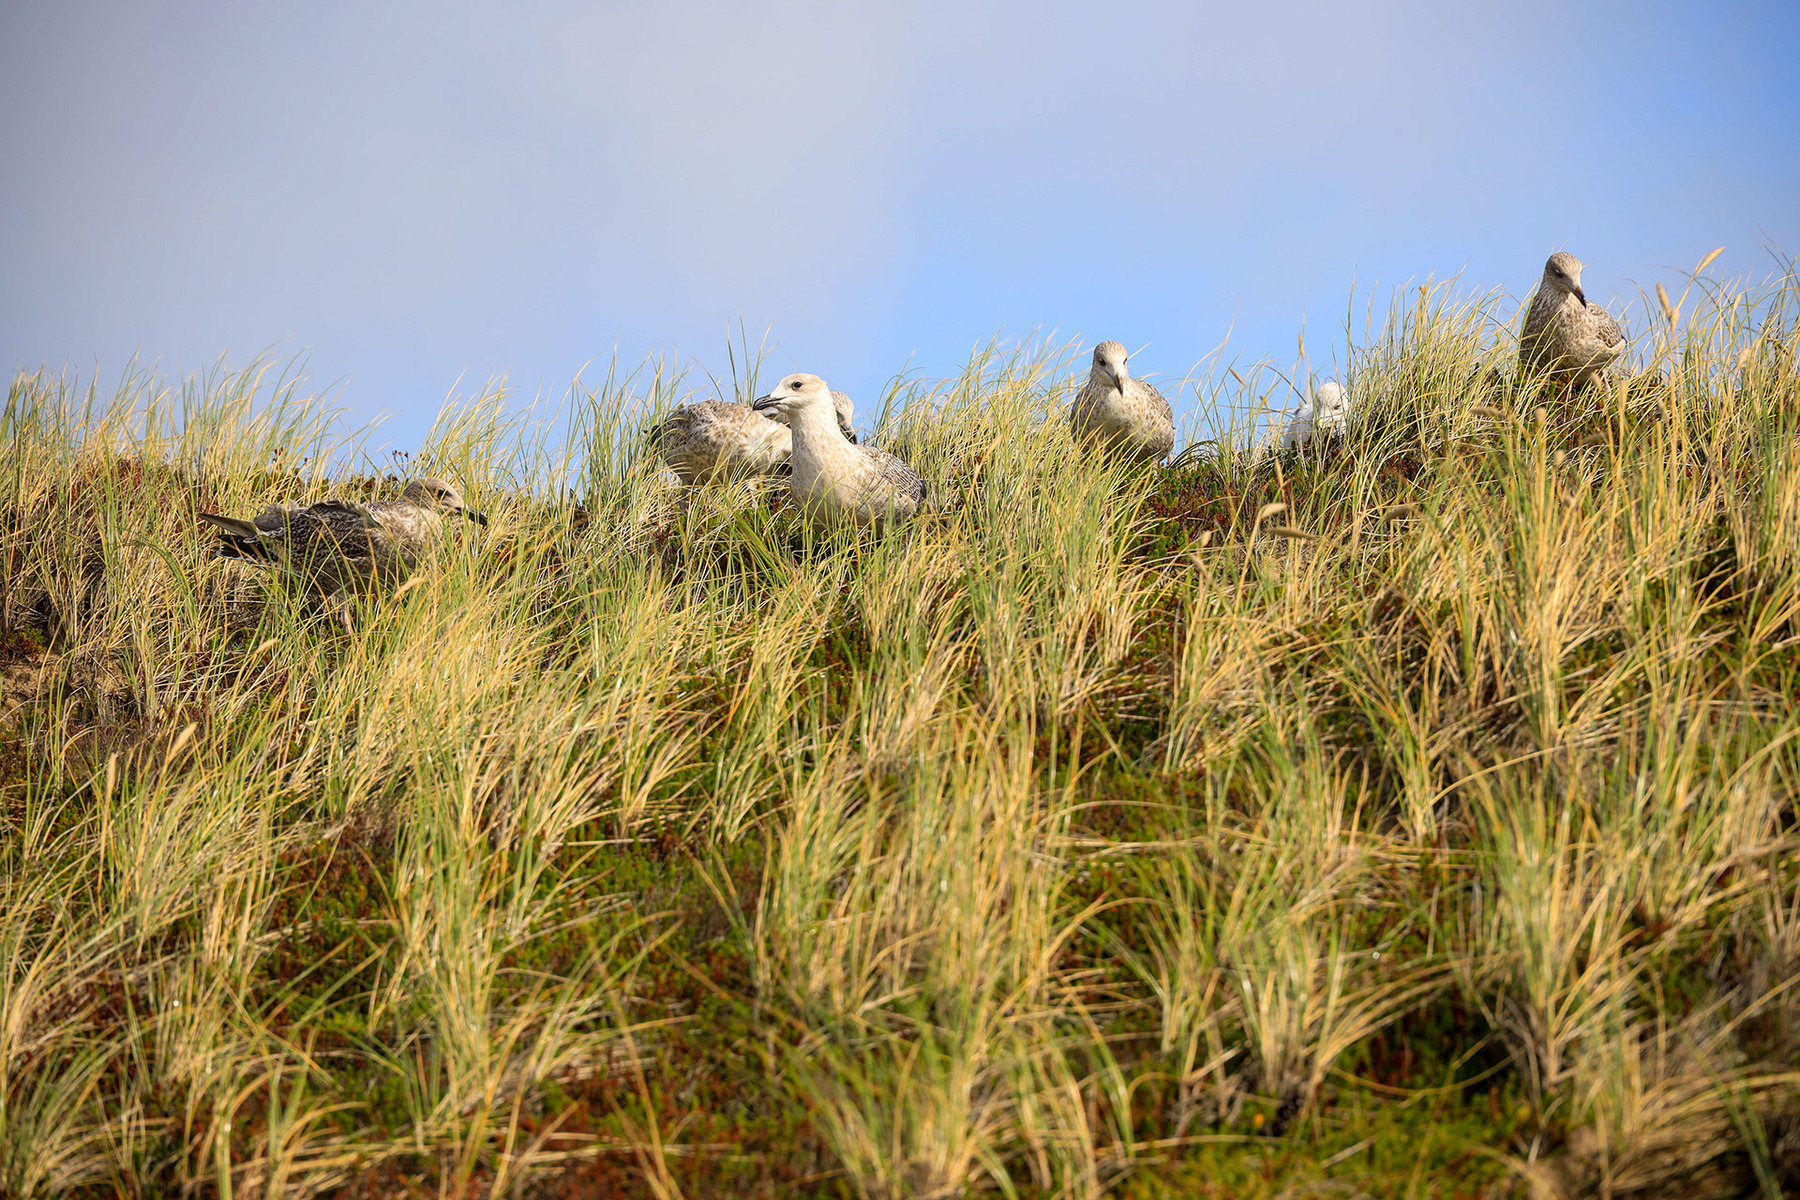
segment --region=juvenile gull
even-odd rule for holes
[[[684,485],[773,474],[789,460],[792,449],[792,433],[781,420],[771,419],[745,404],[710,400],[680,405],[658,426],[655,434],[665,462],[674,470]],[[851,444],[856,441],[851,422],[854,408],[848,395],[835,391],[831,393],[840,430]]]
[[[1282,434],[1281,446],[1285,450],[1302,447],[1316,440],[1325,441],[1342,437],[1348,417],[1348,398],[1342,386],[1333,379],[1319,385],[1312,399],[1304,403],[1294,412]]]
[[[343,500],[327,500],[311,506],[272,506],[250,521],[201,512],[198,516],[220,531],[215,555],[281,571],[295,578],[326,602],[347,630],[351,626],[349,603],[351,593],[405,580],[440,532],[444,515],[458,512],[485,526],[487,517],[467,507],[458,489],[441,478],[423,478],[409,483],[398,500],[360,504]]]
[[[926,486],[907,464],[888,452],[851,443],[833,416],[833,396],[822,379],[809,373],[788,375],[768,394],[754,401],[756,410],[775,412],[792,430],[790,494],[814,522],[825,525],[897,525],[911,518],[925,500]]]
[[[1158,463],[1168,455],[1175,439],[1171,404],[1154,387],[1129,375],[1126,350],[1119,341],[1108,340],[1095,347],[1090,374],[1071,407],[1071,421],[1076,440],[1138,463]]]
[[[1582,263],[1567,252],[1558,252],[1549,257],[1539,286],[1529,306],[1520,338],[1520,374],[1545,374],[1578,387],[1605,368],[1625,350],[1625,333],[1617,321],[1602,307],[1587,300],[1581,285]]]

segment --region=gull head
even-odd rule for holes
[[[796,414],[818,408],[837,416],[838,408],[833,395],[823,379],[813,374],[797,373],[786,376],[767,394],[755,400],[752,406],[756,411],[769,413],[784,423],[790,424]]]
[[[1335,380],[1327,380],[1316,387],[1313,403],[1313,411],[1323,417],[1335,416],[1345,411],[1347,407],[1347,399],[1343,387]]]
[[[479,524],[487,525],[486,516],[468,507],[460,491],[451,483],[439,477],[425,477],[408,483],[402,494],[402,499],[421,509],[442,514],[458,512]]]
[[[1106,340],[1094,348],[1090,378],[1109,380],[1122,392],[1130,377],[1127,364],[1127,353],[1124,346],[1116,340]]]
[[[1582,263],[1574,256],[1566,252],[1557,252],[1548,258],[1543,275],[1543,285],[1574,296],[1585,305],[1586,299],[1581,284]]]

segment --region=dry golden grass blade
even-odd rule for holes
[[[1800,898],[1791,864],[1800,724],[1787,700],[1799,618],[1800,460],[1791,433],[1794,282],[1663,290],[1655,374],[1577,394],[1513,397],[1507,297],[1407,287],[1343,367],[1360,407],[1344,440],[1301,464],[1262,454],[1265,365],[1210,368],[1195,392],[1224,404],[1178,473],[1138,472],[1072,455],[1064,406],[1085,364],[1068,346],[987,347],[954,379],[901,385],[876,411],[877,439],[917,465],[944,507],[899,536],[808,536],[774,481],[678,492],[643,449],[645,428],[690,391],[661,363],[581,389],[567,443],[531,445],[488,393],[450,411],[422,455],[490,509],[503,538],[450,536],[347,635],[306,592],[209,556],[187,513],[392,493],[389,480],[342,477],[328,420],[257,372],[179,385],[129,380],[114,400],[45,374],[16,381],[0,458],[4,843],[0,847],[0,1192],[45,1195],[130,1181],[144,1193],[317,1191],[347,1184],[348,1159],[420,1173],[417,1190],[606,1190],[604,1147],[633,1148],[651,1191],[696,1193],[752,1163],[775,1186],[835,1174],[864,1195],[1102,1194],[1135,1168],[1147,1190],[1192,1188],[1196,1139],[1216,1190],[1291,1190],[1353,1163],[1370,1194],[1492,1189],[1462,1148],[1584,1155],[1580,1185],[1659,1186],[1659,1164],[1701,1164],[1743,1195],[1776,1160],[1795,1089],[1756,1061],[1800,1058]],[[1381,1079],[1344,1085],[1316,1126],[1292,1121],[1350,1057]],[[1442,1068],[1486,1054],[1480,1082]]]

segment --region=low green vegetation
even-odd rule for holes
[[[1077,457],[1064,422],[1073,362],[1056,346],[980,352],[956,380],[896,383],[871,433],[929,480],[935,511],[891,536],[815,538],[769,482],[678,491],[643,451],[643,429],[686,390],[656,366],[573,391],[558,434],[518,424],[492,392],[455,408],[392,479],[354,474],[328,409],[262,367],[173,383],[132,373],[111,396],[46,373],[12,383],[0,443],[0,804],[0,1195],[853,1197],[1770,1196],[1800,1187],[1800,372],[1800,279],[1749,290],[1701,280],[1634,343],[1632,375],[1575,397],[1514,375],[1509,303],[1440,286],[1404,292],[1382,327],[1338,350],[1356,408],[1347,440],[1287,456],[1257,452],[1257,412],[1289,395],[1279,370],[1220,367],[1186,383],[1198,445],[1163,472],[1130,471]],[[395,490],[410,464],[453,479],[493,523],[452,529],[438,560],[344,631],[292,588],[213,557],[195,514]]]

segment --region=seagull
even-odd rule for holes
[[[1116,453],[1133,463],[1161,463],[1173,447],[1175,434],[1171,404],[1152,386],[1129,375],[1126,350],[1119,341],[1107,340],[1096,346],[1088,379],[1076,398],[1069,414],[1077,442],[1098,445],[1101,450]]]
[[[664,459],[684,485],[773,474],[791,458],[792,434],[783,421],[765,416],[746,404],[710,400],[680,405],[658,426],[655,434]],[[831,392],[840,431],[851,444],[857,441],[851,425],[853,405],[846,393]]]
[[[1602,307],[1587,300],[1581,285],[1582,263],[1566,251],[1550,255],[1539,286],[1530,304],[1520,337],[1520,366],[1522,374],[1543,374],[1571,382],[1576,389],[1599,373],[1624,351],[1627,337],[1618,322]]]
[[[792,430],[790,493],[811,519],[822,525],[893,526],[909,520],[924,502],[927,486],[905,462],[885,451],[852,443],[833,416],[833,394],[819,376],[803,373],[786,376],[771,392],[753,402],[758,412],[772,412]]]
[[[279,570],[297,579],[326,602],[347,630],[352,628],[349,604],[351,593],[405,580],[440,532],[444,515],[457,512],[484,526],[488,518],[466,506],[461,493],[444,479],[432,477],[409,482],[399,500],[360,504],[345,500],[328,500],[309,506],[272,506],[250,521],[203,512],[197,515],[218,530],[216,556]]]
[[[1318,386],[1313,398],[1294,411],[1283,432],[1281,442],[1283,450],[1300,448],[1314,441],[1327,441],[1342,438],[1349,413],[1348,398],[1342,386],[1335,380],[1328,380]]]

